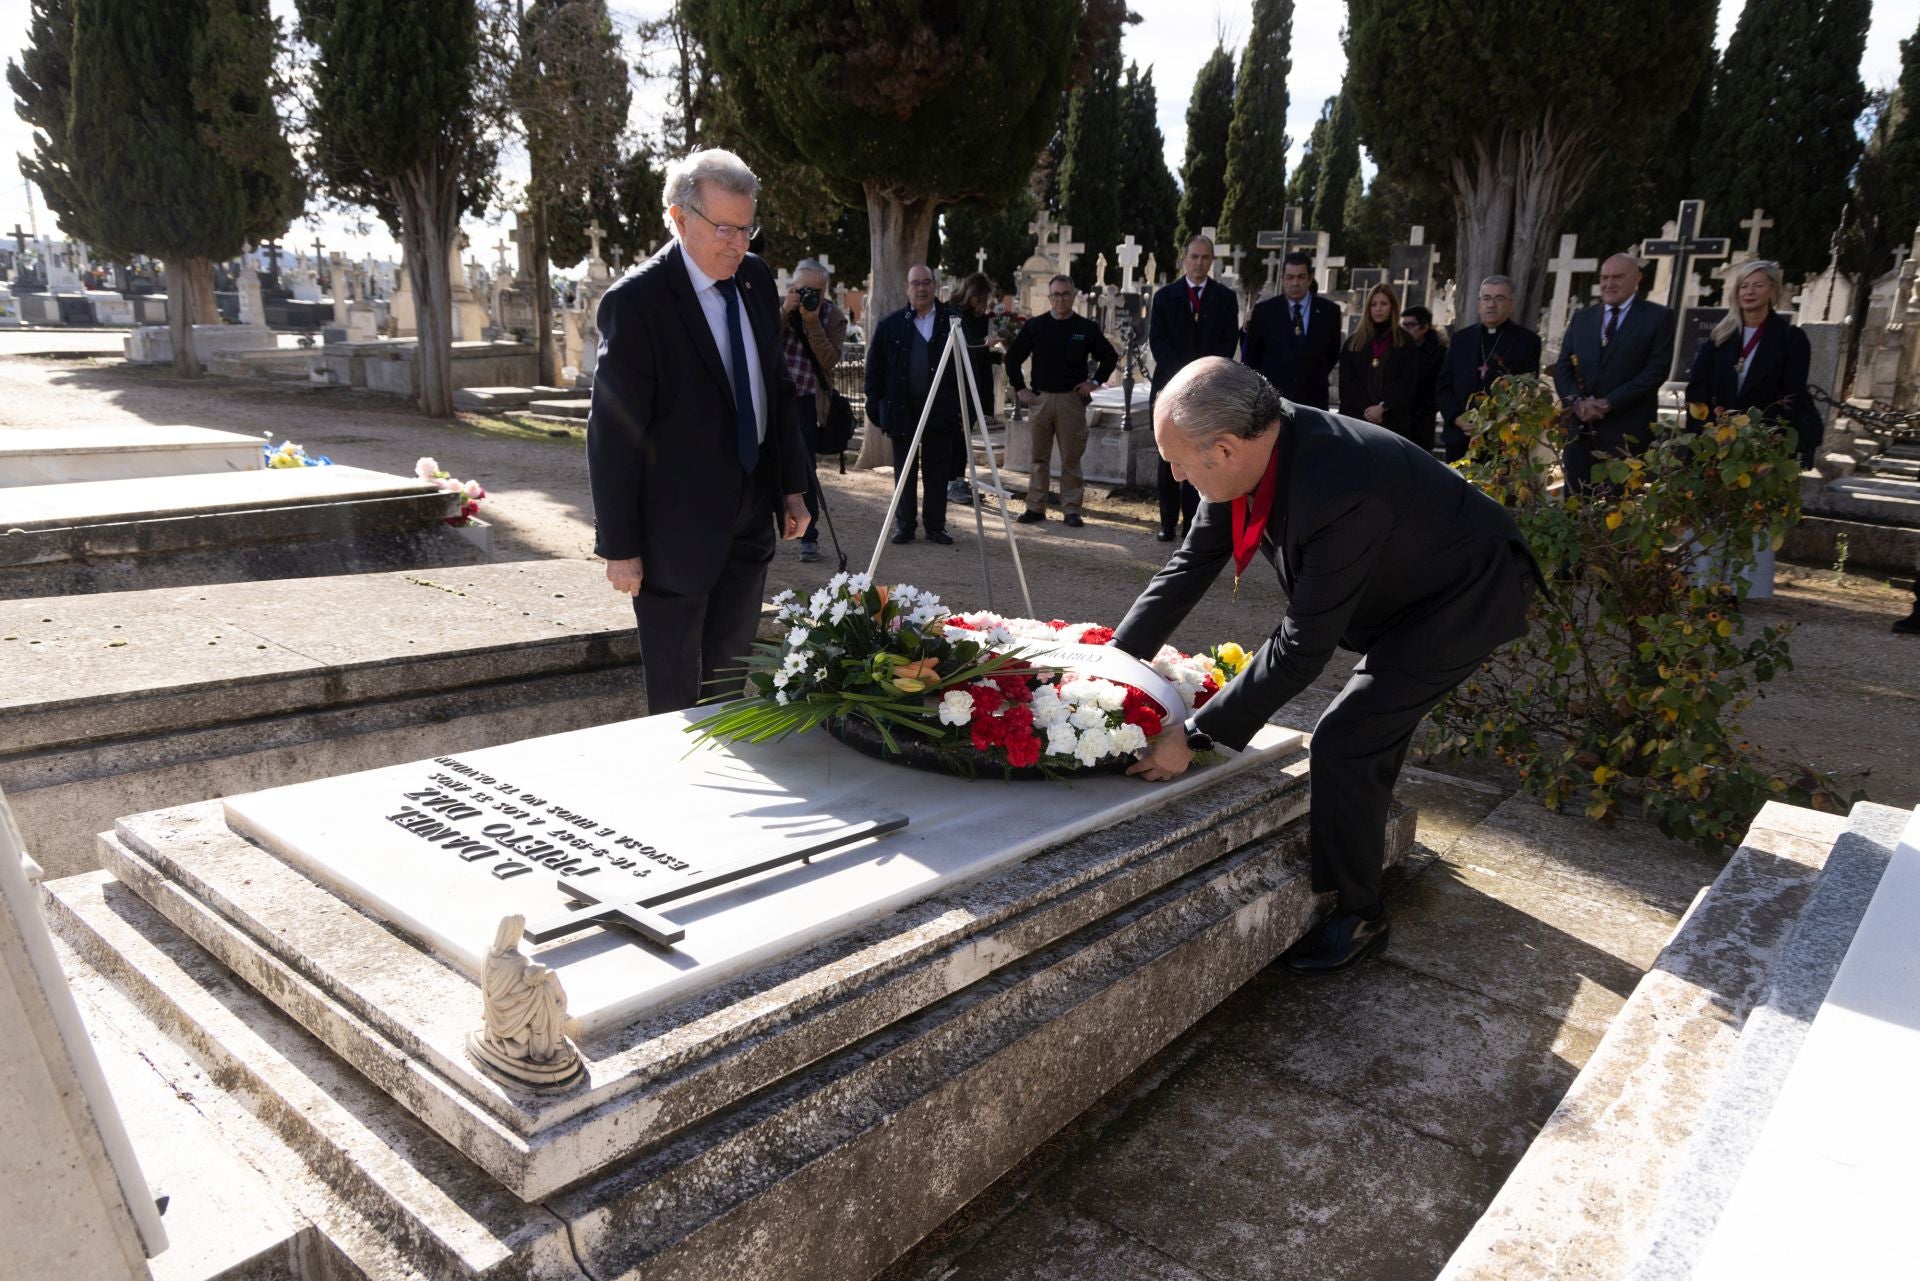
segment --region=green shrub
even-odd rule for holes
[[[1740,734],[1737,718],[1777,673],[1791,668],[1787,625],[1753,629],[1742,622],[1742,607],[1759,538],[1777,549],[1799,516],[1799,472],[1786,439],[1763,420],[1735,414],[1686,431],[1662,430],[1643,458],[1606,460],[1593,473],[1607,489],[1578,498],[1553,490],[1568,429],[1548,383],[1532,378],[1500,379],[1470,413],[1472,447],[1460,466],[1468,478],[1510,509],[1549,582],[1535,602],[1527,636],[1503,650],[1434,711],[1427,750],[1512,766],[1524,790],[1552,808],[1576,808],[1600,820],[1634,799],[1663,832],[1713,853],[1737,841],[1769,798],[1831,810],[1842,804],[1831,779],[1807,769],[1776,772]]]

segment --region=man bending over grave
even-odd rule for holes
[[[1414,731],[1425,714],[1501,645],[1522,635],[1539,571],[1508,512],[1431,454],[1386,429],[1284,401],[1263,377],[1247,366],[1211,356],[1189,365],[1158,395],[1153,430],[1161,454],[1204,500],[1188,538],[1142,593],[1116,632],[1114,646],[1150,660],[1232,560],[1236,582],[1258,553],[1273,565],[1289,599],[1279,624],[1240,674],[1185,722],[1162,733],[1129,771],[1151,781],[1171,779],[1186,770],[1194,753],[1219,744],[1238,749],[1321,673],[1336,646],[1362,655],[1349,681],[1318,721],[1311,740],[1310,828],[1313,890],[1337,895],[1335,908],[1283,958],[1290,970],[1310,974],[1342,971],[1386,943],[1388,927],[1381,895],[1385,826],[1393,787]]]

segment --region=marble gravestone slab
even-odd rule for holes
[[[33,530],[337,502],[430,495],[439,491],[417,478],[392,476],[347,466],[319,467],[135,478],[20,487],[0,490],[0,527]]]
[[[193,426],[144,425],[35,428],[0,431],[0,488],[24,486],[260,470],[264,468],[262,444],[258,437]]]
[[[650,717],[230,798],[224,803],[228,825],[339,895],[422,941],[477,982],[500,918],[523,913],[531,924],[575,905],[558,883],[562,875],[606,898],[634,897],[698,880],[896,810],[909,816],[907,828],[800,864],[788,865],[654,909],[687,933],[670,948],[648,945],[621,929],[596,927],[537,949],[537,958],[559,972],[575,1034],[589,1036],[890,911],[1221,780],[1268,755],[1298,747],[1300,733],[1268,726],[1246,751],[1162,785],[1116,776],[1053,784],[973,780],[906,769],[858,754],[816,732],[775,744],[690,750],[692,712]]]

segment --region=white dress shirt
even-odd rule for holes
[[[702,310],[708,323],[729,381],[729,391],[733,386],[731,345],[726,316],[726,299],[716,287],[716,282],[702,271],[682,245],[681,255]],[[749,381],[758,438],[763,444],[766,436],[767,414],[767,392],[751,319],[747,312],[744,291],[740,293],[740,323],[749,366]]]
[[[923,340],[931,346],[934,339],[934,328],[937,315],[937,307],[930,307],[924,315],[914,312],[913,317],[913,323]]]
[[[1630,294],[1627,299],[1618,305],[1618,313],[1615,319],[1615,337],[1624,323],[1629,311],[1637,295]],[[1607,327],[1608,311],[1613,305],[1602,302],[1601,325],[1600,331],[1604,338]]]

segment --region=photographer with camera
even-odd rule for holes
[[[842,357],[849,321],[827,297],[828,274],[816,259],[804,258],[797,265],[781,306],[781,328],[784,366],[797,391],[801,433],[809,456],[819,452],[821,424],[827,420],[830,404],[830,373]],[[810,521],[800,537],[800,561],[813,563],[821,558],[818,547],[819,484],[815,467],[809,466],[809,481],[805,499]]]

